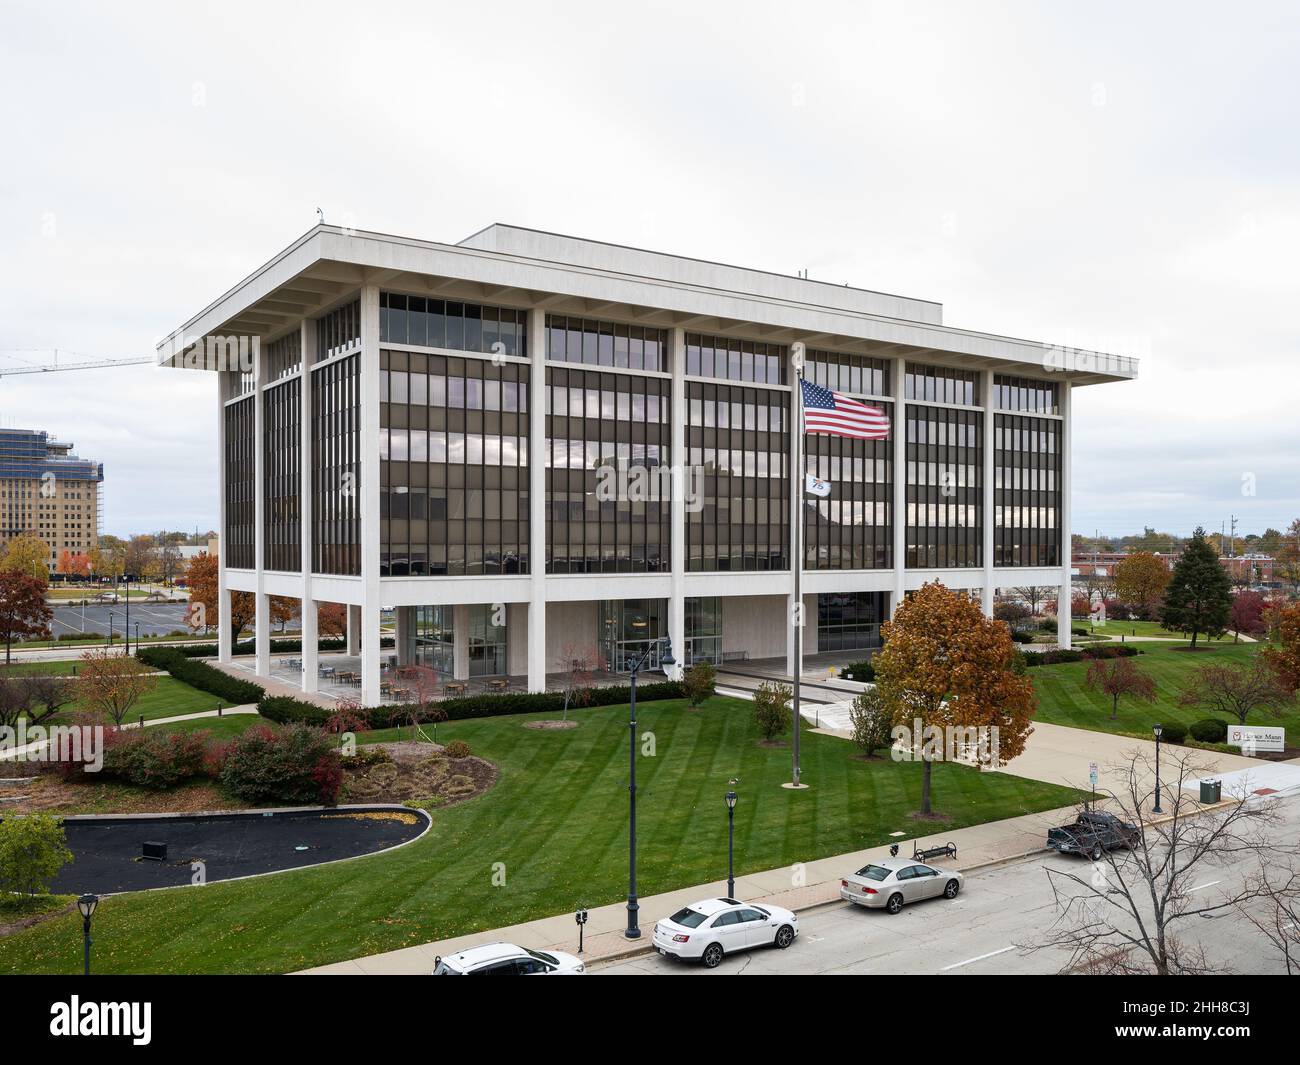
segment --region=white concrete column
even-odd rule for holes
[[[530,361],[528,397],[529,419],[528,445],[529,529],[529,570],[530,596],[527,608],[527,687],[530,692],[546,691],[547,658],[546,653],[546,450],[547,445],[546,418],[546,348],[545,311],[535,306],[528,314],[527,348]]]
[[[318,608],[314,596],[312,575],[313,567],[313,475],[314,463],[312,451],[312,366],[316,355],[317,329],[315,319],[304,319],[300,326],[300,343],[302,366],[300,381],[300,445],[299,496],[302,593],[300,597],[302,674],[301,687],[306,694],[318,691]]]
[[[361,643],[361,606],[356,604],[348,604],[346,614],[346,653],[350,656],[355,656],[360,653]]]
[[[301,687],[304,693],[315,693],[318,689],[318,603],[310,597],[300,600],[301,628],[301,646],[302,674]]]
[[[891,429],[893,464],[892,547],[894,571],[894,583],[889,610],[890,619],[905,595],[907,506],[906,475],[906,459],[907,451],[905,385],[906,359],[899,357],[892,360],[891,371],[894,405]]]
[[[379,287],[373,283],[362,287],[360,302],[361,337],[360,368],[360,474],[358,487],[360,523],[362,601],[358,627],[361,635],[361,699],[364,706],[377,706],[380,702],[381,621],[380,546],[380,469],[379,446],[380,414],[379,387],[380,346],[379,339]]]
[[[469,679],[469,648],[468,644],[469,624],[469,606],[457,603],[453,608],[453,679],[462,681]]]
[[[255,461],[254,480],[255,566],[256,578],[255,615],[255,672],[260,677],[270,677],[270,619],[269,596],[265,590],[265,447],[265,427],[264,398],[268,367],[260,343],[254,355],[255,388],[253,393],[254,411],[254,451]]]
[[[669,614],[668,619],[672,653],[679,664],[679,673],[685,666],[686,641],[684,600],[685,574],[685,500],[688,455],[686,446],[685,353],[684,328],[674,327],[669,334],[669,366],[671,374],[671,462],[672,466],[670,511],[671,559]]]
[[[990,369],[981,373],[981,384],[984,408],[983,417],[982,519],[982,545],[984,580],[982,592],[982,610],[987,617],[993,617],[994,601],[994,552],[995,506],[994,502],[995,466],[996,415],[994,399],[994,374]]]
[[[395,643],[396,661],[399,666],[406,666],[413,662],[414,629],[413,618],[415,608],[410,606],[404,606],[395,608]]]
[[[218,491],[218,503],[219,515],[217,561],[218,566],[217,625],[218,663],[229,664],[232,658],[231,597],[227,582],[227,565],[228,551],[226,494],[227,484],[226,451],[226,428],[225,405],[228,398],[232,373],[222,370],[217,370],[217,400],[218,414],[217,441],[219,478]]]
[[[1061,483],[1060,487],[1061,509],[1059,533],[1060,537],[1061,585],[1058,600],[1058,644],[1063,650],[1071,647],[1071,619],[1072,583],[1071,579],[1072,547],[1071,525],[1072,503],[1072,404],[1071,385],[1069,379],[1062,379],[1059,384],[1060,410],[1063,419],[1062,426]]]

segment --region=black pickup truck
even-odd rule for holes
[[[1047,846],[1062,853],[1078,853],[1089,857],[1095,861],[1100,860],[1104,852],[1121,847],[1131,847],[1141,839],[1141,831],[1136,825],[1121,820],[1112,814],[1103,812],[1082,811],[1073,824],[1048,829]]]

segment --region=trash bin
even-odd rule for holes
[[[1202,779],[1200,782],[1200,802],[1203,804],[1215,804],[1221,801],[1221,781],[1216,779]]]

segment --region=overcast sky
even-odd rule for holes
[[[41,348],[112,357],[138,355],[311,226],[320,205],[330,222],[453,243],[494,220],[837,282],[942,301],[947,324],[1140,357],[1140,381],[1085,388],[1076,394],[1074,532],[1215,529],[1235,514],[1247,532],[1300,517],[1300,386],[1295,319],[1300,299],[1300,10],[1293,4],[684,3],[679,5],[358,3],[82,4],[6,1],[0,17],[0,241],[0,365],[42,361]],[[3,424],[49,429],[106,466],[106,531],[216,526],[215,387],[210,375],[143,367],[0,379]]]

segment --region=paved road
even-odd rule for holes
[[[991,869],[968,877],[962,895],[950,902],[942,899],[911,905],[895,917],[843,903],[812,911],[801,918],[800,938],[786,952],[768,948],[727,959],[713,971],[651,955],[592,970],[601,974],[707,975],[736,974],[1051,974],[1061,970],[1066,955],[1056,951],[1034,951],[1029,948],[1041,944],[1057,915],[1046,868],[1054,867],[1088,875],[1089,862],[1055,854]],[[1276,974],[1285,971],[1281,961],[1244,917],[1234,915],[1198,920],[1182,933],[1205,946],[1207,953],[1240,974]],[[1193,894],[1216,898],[1254,868],[1249,860],[1218,868],[1203,867]],[[1277,834],[1292,844],[1300,832],[1300,796],[1277,801],[1285,819]],[[661,915],[645,913],[647,922]]]
[[[59,606],[53,608],[52,632],[55,638],[65,633],[108,634],[111,612],[113,631],[121,638],[126,612],[125,602],[113,605]],[[178,629],[188,631],[184,617],[188,603],[148,603],[132,601],[130,610],[131,632],[133,640],[138,622],[140,635],[164,635]]]

